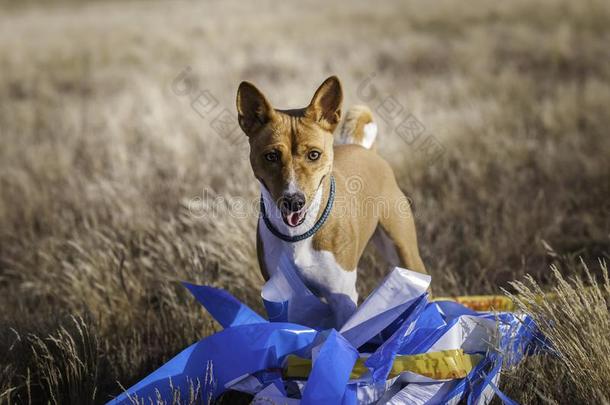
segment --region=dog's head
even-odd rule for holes
[[[237,94],[238,123],[249,138],[251,166],[255,175],[276,202],[281,212],[284,222],[293,228],[303,222],[310,204],[323,181],[331,172],[333,160],[333,132],[339,123],[341,115],[342,92],[341,85],[337,77],[333,76],[325,80],[315,93],[309,105],[305,108],[293,110],[277,110],[273,108],[262,93],[251,83],[241,82]]]

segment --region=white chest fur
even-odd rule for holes
[[[358,297],[356,290],[356,283],[357,273],[355,269],[347,271],[340,266],[335,259],[334,253],[330,251],[318,251],[313,249],[311,237],[298,242],[285,242],[271,233],[262,219],[259,219],[259,230],[264,252],[264,259],[267,270],[272,278],[278,268],[280,258],[284,253],[291,260],[304,284],[316,295],[325,300],[331,307],[335,316],[336,327],[340,327],[355,310]],[[314,226],[321,206],[322,190],[318,190],[308,210],[307,215],[303,223],[296,227],[288,227],[282,220],[278,209],[265,187],[261,186],[263,200],[268,217],[275,228],[283,234],[294,236],[304,233]]]

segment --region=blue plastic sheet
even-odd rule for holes
[[[332,330],[326,339],[319,351],[314,356],[314,364],[310,376],[309,381],[306,385],[302,397],[301,404],[340,404],[342,403],[351,371],[359,355],[358,351],[342,336],[337,331]]]
[[[468,404],[486,404],[496,394],[506,403],[513,403],[497,389],[502,365],[517,363],[527,352],[545,347],[531,319],[525,315],[510,313],[478,313],[453,302],[428,302],[426,291],[430,280],[422,275],[397,267],[369,297],[340,331],[285,322],[269,322],[224,290],[184,283],[186,287],[225,329],[192,345],[108,404],[128,404],[160,398],[171,403],[177,392],[186,399],[193,387],[197,387],[200,403],[207,403],[229,389],[249,392],[259,399],[290,404],[412,404],[456,403],[464,399]],[[388,379],[395,356],[439,351],[460,348],[466,353],[485,356],[464,379],[436,380],[410,372]],[[270,319],[290,319],[287,309],[296,293],[282,290],[286,283],[279,282],[267,289],[268,297],[280,297],[279,301],[267,300],[266,306],[271,312]],[[313,365],[308,380],[284,380],[281,371],[289,354],[312,359]],[[357,359],[364,356],[369,372],[355,380],[350,380],[350,373]],[[316,296],[300,291],[299,295],[313,302]],[[308,322],[314,320],[309,312]]]
[[[194,296],[210,313],[219,324],[224,328],[241,325],[263,323],[269,322],[247,306],[242,303],[226,291],[206,286],[199,286],[184,282],[183,284]]]
[[[180,391],[182,398],[188,398],[189,389],[200,386],[202,398],[215,397],[223,392],[226,383],[243,375],[266,369],[281,368],[283,359],[289,354],[306,355],[317,334],[314,330],[297,325],[284,323],[265,323],[262,324],[237,325],[217,333],[190,346],[157,370],[111,402],[115,404],[130,404],[130,398],[157,398],[157,393],[170,402],[175,394],[171,388]]]

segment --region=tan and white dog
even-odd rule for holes
[[[330,306],[333,312],[336,329],[340,328],[355,310],[358,298],[356,283],[358,262],[369,240],[373,240],[391,266],[398,266],[425,273],[425,268],[419,254],[415,227],[408,201],[399,188],[389,164],[372,150],[377,133],[377,127],[368,108],[359,106],[348,111],[336,143],[333,134],[341,120],[342,89],[338,78],[333,76],[323,82],[306,108],[287,110],[275,110],[261,92],[251,83],[241,82],[237,94],[237,107],[239,124],[249,139],[251,167],[261,186],[261,215],[257,230],[257,250],[261,271],[266,281],[277,271],[280,255],[287,254],[305,285]]]

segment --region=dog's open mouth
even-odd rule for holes
[[[282,210],[282,218],[285,224],[291,227],[295,227],[303,223],[305,219],[306,215],[306,209],[302,209],[296,212],[290,211]]]

